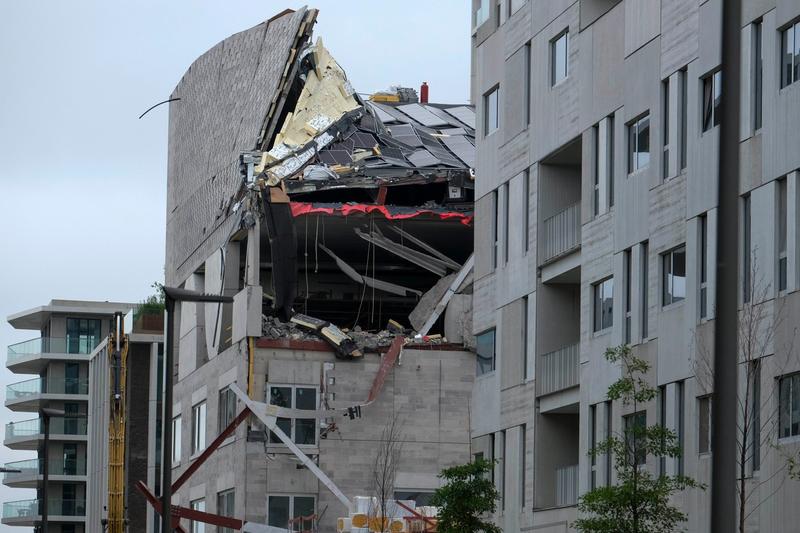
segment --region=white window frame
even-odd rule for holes
[[[687,278],[686,265],[687,253],[685,244],[681,244],[661,254],[662,262],[662,284],[661,288],[662,300],[662,307],[668,307],[686,299]],[[676,296],[674,287],[675,255],[679,251],[683,252],[684,259],[683,266],[684,277],[683,296]],[[669,269],[667,268],[669,262]]]
[[[632,121],[628,123],[628,143],[627,158],[628,174],[630,175],[649,167],[651,157],[652,145],[651,141],[652,137],[652,128],[649,110]],[[642,156],[638,155],[646,153],[639,150],[639,136],[640,128],[643,129],[643,123],[647,121],[647,143],[648,147],[646,161],[639,161]]]
[[[553,38],[550,42],[551,87],[557,86],[569,78],[569,28],[566,28]],[[558,60],[558,48],[563,38],[564,42],[564,61],[563,68],[559,69]]]
[[[235,487],[217,492],[217,514],[221,516],[231,517],[235,517],[235,494],[236,492]],[[230,494],[234,497],[231,499],[232,509],[222,509],[220,504],[223,500],[226,501],[226,508],[227,506],[227,498]],[[234,529],[219,527],[219,533],[234,533]]]
[[[190,502],[190,508],[193,510],[204,512],[206,511],[205,498],[199,498],[201,499],[194,500]],[[205,523],[201,522],[191,521],[190,532],[193,533],[205,533]]]
[[[280,418],[277,420],[289,420],[290,430],[287,434],[298,447],[316,447],[319,443],[319,421],[315,416],[310,417]],[[297,389],[307,389],[314,390],[315,395],[314,400],[316,410],[319,406],[320,398],[319,386],[314,385],[300,384],[267,383],[265,387],[266,403],[271,404],[271,390],[274,388],[288,388],[291,390],[290,397],[291,402],[288,408],[295,409],[297,393]],[[299,419],[305,421],[314,420],[314,443],[297,443],[297,436],[296,423]],[[285,446],[282,441],[270,435],[269,442],[269,446]]]
[[[500,85],[498,84],[486,92],[483,96],[483,129],[484,137],[488,137],[500,129],[500,107],[499,96]],[[493,109],[493,115],[489,111]],[[494,120],[492,120],[492,116],[494,116]]]
[[[191,455],[194,456],[205,450],[207,443],[207,403],[205,399],[192,406],[192,434]]]
[[[182,418],[180,414],[172,418],[172,461],[173,465],[180,464],[182,450],[181,446],[182,432],[182,428],[181,424]]]
[[[721,70],[717,70],[702,78],[701,91],[701,115],[700,119],[701,131],[705,133],[712,130],[720,124],[721,117],[719,113],[719,106],[718,97],[721,101],[722,83],[722,74]],[[710,102],[706,97],[706,87],[710,85]],[[709,118],[710,122],[706,125],[706,115],[710,113]]]
[[[780,86],[781,90],[800,80],[800,76],[795,72],[794,65],[800,60],[794,52],[797,48],[797,40],[800,39],[800,21],[796,21],[780,30],[779,62],[780,80]],[[785,64],[784,59],[785,52],[788,44],[788,40],[790,36],[792,41],[791,66],[788,77],[786,71],[784,71]]]
[[[593,329],[594,333],[600,333],[610,330],[613,326],[614,285],[613,276],[608,276],[592,284],[592,289]],[[610,317],[610,322],[607,326],[603,321],[602,317],[603,299],[598,291],[605,291],[604,287],[608,281],[611,283],[611,311],[608,316]],[[598,315],[599,317],[599,329],[598,326]]]

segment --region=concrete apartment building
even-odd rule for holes
[[[471,329],[471,280],[474,111],[470,106],[427,104],[425,90],[391,90],[372,101],[361,100],[319,39],[312,45],[311,34],[317,10],[285,11],[252,28],[229,37],[196,59],[176,87],[170,107],[166,256],[166,285],[233,297],[233,304],[181,303],[177,305],[172,423],[173,481],[199,461],[206,461],[173,493],[173,505],[285,529],[292,518],[313,516],[320,531],[335,531],[337,517],[347,516],[347,509],[299,459],[254,416],[239,425],[219,446],[211,444],[244,408],[231,386],[246,392],[250,399],[290,410],[291,417],[277,419],[278,425],[348,498],[373,495],[372,472],[381,433],[393,416],[401,420],[403,448],[393,494],[423,504],[437,486],[440,469],[469,460],[469,400],[475,373]],[[224,531],[221,527],[182,520],[183,527],[193,531]],[[447,338],[412,339],[409,323],[417,330]]]
[[[54,300],[47,305],[20,312],[8,317],[8,322],[15,328],[40,332],[39,338],[8,346],[6,367],[16,374],[37,376],[6,386],[6,407],[13,411],[30,413],[35,418],[7,424],[4,445],[10,449],[37,452],[36,458],[4,465],[21,472],[4,474],[3,483],[10,487],[37,489],[37,499],[3,503],[2,524],[31,527],[40,525],[42,507],[41,492],[44,428],[38,413],[41,408],[48,407],[63,410],[66,416],[50,418],[48,509],[50,530],[62,533],[81,533],[94,530],[87,525],[87,457],[92,457],[91,449],[95,440],[88,440],[89,414],[94,396],[90,382],[90,368],[94,350],[112,331],[114,312],[127,313],[133,306],[125,303]],[[98,517],[96,527],[100,527]]]
[[[682,459],[646,462],[650,471],[683,472],[702,482],[710,482],[710,361],[714,328],[715,238],[718,225],[717,204],[719,136],[726,120],[716,114],[721,78],[721,0],[473,0],[472,97],[478,111],[475,250],[474,326],[481,365],[472,398],[472,450],[501,460],[494,475],[503,496],[496,518],[505,531],[566,531],[577,515],[576,499],[591,488],[615,481],[607,456],[592,460],[587,451],[611,432],[619,433],[635,414],[605,400],[608,387],[620,372],[603,359],[606,348],[627,343],[653,366],[648,379],[661,393],[637,418],[651,424],[660,422],[677,432],[684,451]],[[760,315],[752,361],[740,349],[740,381],[751,375],[755,410],[760,416],[745,467],[748,491],[747,530],[765,532],[791,531],[797,525],[800,484],[787,479],[783,454],[797,453],[800,435],[798,392],[800,364],[793,333],[800,320],[798,221],[800,162],[800,84],[798,80],[800,3],[795,0],[743,1],[742,25],[740,228],[741,316]],[[689,517],[687,530],[700,533],[709,529],[710,494],[695,491],[676,498]]]

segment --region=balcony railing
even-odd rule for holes
[[[20,359],[30,355],[53,354],[90,354],[97,346],[102,339],[93,335],[89,336],[75,336],[63,338],[49,337],[44,337],[33,339],[8,346],[7,359],[7,364],[11,364]]]
[[[581,238],[580,203],[575,203],[564,210],[544,220],[542,227],[543,249],[542,248],[543,257],[542,261],[545,262],[564,254],[580,246]]]
[[[36,517],[41,515],[41,501],[35,499],[31,500],[26,500],[3,503],[3,519],[22,519]],[[85,500],[81,499],[49,499],[48,506],[48,516],[85,516]]]
[[[576,505],[578,497],[578,472],[579,464],[556,468],[556,506],[560,507],[567,506]]]
[[[44,463],[38,459],[29,459],[31,460],[18,461],[4,464],[6,469],[18,470],[21,472],[7,472],[3,474],[3,481],[12,481],[16,478],[24,478],[43,475],[44,471]],[[48,466],[49,476],[82,476],[86,475],[86,467],[85,460],[79,459],[65,461],[62,459],[50,461]]]
[[[87,420],[85,416],[80,416],[73,417],[52,417],[50,423],[50,435],[87,435]],[[44,426],[42,420],[37,418],[27,420],[18,422],[11,422],[6,425],[5,437],[6,439],[43,434],[44,430]]]
[[[84,395],[88,394],[88,379],[84,378],[42,378],[40,377],[12,384],[7,386],[6,401],[18,400],[37,395],[46,394]]]
[[[549,394],[575,386],[579,384],[579,344],[572,344],[551,352],[543,354],[541,357],[540,368],[537,381],[540,395]]]

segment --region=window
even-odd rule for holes
[[[605,402],[605,408],[606,418],[605,423],[606,425],[604,438],[607,439],[611,437],[613,433],[613,404],[610,400]],[[611,454],[607,453],[605,456],[605,486],[611,486],[613,458]]]
[[[752,116],[753,114],[753,130],[756,131],[762,128],[763,102],[762,88],[763,84],[763,65],[762,42],[762,20],[752,22],[752,48],[753,52],[752,63],[752,81],[753,103]]]
[[[489,135],[499,128],[499,87],[495,87],[486,94],[484,96],[484,134]]]
[[[650,125],[649,114],[646,114],[628,125],[628,137],[629,141],[628,148],[628,172],[632,173],[647,167],[650,159]]]
[[[190,502],[190,507],[192,510],[204,512],[206,511],[204,499],[199,499]],[[192,521],[190,529],[191,533],[204,533],[205,529],[205,524],[201,522]]]
[[[267,384],[269,404],[291,409],[306,410],[316,410],[318,406],[317,389],[313,387],[282,385],[273,385]],[[317,441],[317,425],[316,418],[277,418],[277,426],[297,445],[315,445]],[[270,443],[283,443],[276,434],[270,432]]]
[[[476,375],[479,376],[495,371],[495,329],[493,328],[476,336],[476,350],[477,370]]]
[[[646,412],[642,411],[624,417],[624,421],[626,444],[629,464],[636,465],[645,465],[647,454],[645,436],[644,432],[646,428]]]
[[[685,437],[685,384],[683,380],[676,383],[676,414],[677,412],[676,430],[678,445],[681,452],[677,459],[677,475],[684,475],[684,463]]]
[[[698,452],[702,454],[711,452],[712,411],[711,410],[711,395],[698,398],[698,424],[699,428],[698,441]]]
[[[531,44],[529,41],[525,46],[524,57],[525,65],[524,96],[525,124],[528,125],[531,123],[531,78],[532,72],[531,63],[532,59],[531,48]]]
[[[530,173],[529,169],[526,169],[523,174],[523,232],[523,248],[526,254],[529,250],[530,228]]]
[[[499,205],[499,193],[496,189],[492,191],[492,203],[493,215],[492,219],[493,229],[493,236],[494,248],[492,256],[492,267],[493,269],[497,268],[499,261],[500,246],[499,233],[500,220]]]
[[[172,419],[172,459],[173,463],[179,463],[181,459],[181,416],[177,416]]]
[[[610,277],[593,285],[594,303],[594,331],[597,332],[610,328],[613,324],[613,278]]]
[[[68,362],[65,365],[65,375],[64,394],[80,394],[80,363]],[[45,388],[47,384],[45,380]],[[49,391],[53,393],[57,391]],[[49,392],[46,389],[45,392]]]
[[[595,489],[597,485],[596,482],[597,458],[594,452],[597,446],[597,438],[596,434],[597,430],[597,409],[596,405],[591,405],[589,415],[589,438],[588,447],[590,458],[590,490]]]
[[[528,325],[528,302],[529,304],[528,295],[522,297],[521,301],[522,321],[522,354],[523,376],[523,381],[529,379],[528,365],[529,361],[528,352],[529,332]]]
[[[289,520],[313,515],[315,511],[315,497],[311,496],[285,496],[268,496],[268,525],[285,529],[289,528]]]
[[[720,124],[720,111],[719,107],[720,103],[722,86],[722,75],[721,71],[717,71],[703,79],[703,100],[702,131],[705,132]]]
[[[520,427],[520,440],[519,444],[520,456],[520,485],[519,489],[520,499],[520,508],[524,510],[526,499],[526,425],[522,424]]]
[[[800,78],[800,21],[782,31],[781,64],[781,88],[785,87],[799,80]]]
[[[508,263],[509,257],[510,209],[510,205],[509,182],[503,183],[503,246],[504,264]]]
[[[679,73],[678,77],[680,94],[679,107],[680,120],[679,153],[680,166],[681,170],[685,169],[687,165],[687,133],[688,111],[688,70],[684,67]]]
[[[96,319],[89,319],[67,318],[66,323],[66,346],[68,354],[90,354],[99,343],[101,339],[101,321]]]
[[[700,249],[699,258],[700,283],[699,286],[699,303],[700,319],[707,318],[708,298],[707,282],[708,274],[708,258],[707,254],[708,246],[708,222],[706,213],[698,216],[699,244]]]
[[[506,506],[506,479],[505,470],[507,453],[506,430],[502,430],[498,433],[501,439],[500,448],[502,455],[498,464],[499,470],[501,477],[500,492],[500,496],[502,508],[504,510]]]
[[[742,197],[742,231],[743,235],[742,258],[742,288],[743,302],[746,303],[750,301],[751,295],[751,209],[750,195],[748,194]]]
[[[785,178],[777,181],[778,197],[778,245],[777,249],[778,253],[778,287],[779,291],[785,291],[787,288],[787,182]]]
[[[667,306],[671,304],[685,299],[686,293],[686,249],[684,244],[662,255],[663,261],[663,298],[662,305]]]
[[[600,124],[593,126],[593,135],[595,160],[593,194],[593,211],[595,216],[600,215],[600,164],[601,160],[600,153]]]
[[[669,136],[670,131],[669,112],[670,108],[669,101],[670,96],[669,85],[669,79],[662,81],[662,100],[663,98],[662,112],[663,116],[662,121],[663,126],[662,139],[663,150],[662,161],[663,179],[667,179],[670,175],[669,162],[669,155],[670,151]]]
[[[632,271],[631,266],[632,258],[631,249],[628,249],[623,252],[623,272],[625,287],[625,292],[624,296],[625,300],[625,314],[624,329],[625,343],[630,344],[632,335],[632,319]]]
[[[641,261],[640,281],[641,283],[641,298],[642,302],[641,311],[641,332],[642,340],[646,339],[648,335],[648,321],[649,305],[648,294],[649,288],[648,284],[649,276],[649,249],[648,242],[644,241],[641,245],[640,255]]]
[[[478,6],[474,14],[474,27],[476,28],[480,26],[489,19],[490,10],[490,0],[481,0],[478,2]]]
[[[550,42],[551,52],[551,84],[553,87],[568,77],[569,32],[565,30]]]
[[[203,401],[192,407],[192,444],[191,451],[192,455],[202,450],[206,447],[206,402]]]
[[[795,374],[782,377],[779,381],[779,438],[785,438],[800,435],[800,373]]]
[[[221,492],[219,492],[217,496],[217,512],[220,516],[231,517],[235,517],[235,488]],[[219,533],[234,533],[234,530],[230,528],[218,528]]]
[[[63,469],[63,475],[82,475],[86,473],[84,471],[80,472],[78,470],[78,458],[77,443],[64,443],[62,451]]]
[[[63,483],[62,488],[61,515],[66,516],[75,516],[79,509],[82,516],[85,512],[83,499],[77,500],[78,486],[76,483]],[[58,502],[57,498],[56,500],[50,500],[51,506],[54,501]],[[52,514],[58,514],[57,512]]]
[[[751,405],[751,446],[752,468],[754,472],[760,469],[760,464],[761,454],[760,450],[761,446],[761,363],[760,359],[756,359],[750,362],[749,376],[751,381],[751,396],[752,400]]]
[[[395,491],[393,496],[395,500],[410,500],[415,502],[417,507],[425,506],[429,506],[435,491],[429,490],[402,490],[400,491]],[[476,455],[476,459],[479,455],[482,459],[483,454],[480,453]]]
[[[666,385],[658,386],[658,420],[661,427],[665,429],[667,428],[667,419],[666,412],[667,400]],[[659,458],[659,475],[662,476],[666,474],[666,440],[665,435],[662,435],[661,442],[661,451],[662,455]]]
[[[607,176],[608,192],[609,197],[608,202],[609,207],[614,207],[614,140],[614,114],[607,116],[607,158],[608,172]]]
[[[232,390],[228,387],[226,387],[219,392],[219,403],[218,407],[219,413],[219,424],[218,429],[220,433],[236,418],[237,400],[236,396]]]

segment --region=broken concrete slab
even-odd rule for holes
[[[440,279],[431,289],[424,293],[419,302],[409,316],[409,321],[415,331],[419,331],[433,312],[436,306],[456,278],[457,273],[453,273]]]

